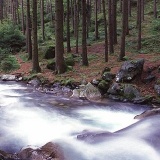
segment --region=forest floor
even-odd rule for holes
[[[80,62],[76,62],[75,65],[71,71],[67,71],[66,73],[58,75],[55,75],[53,71],[48,69],[46,69],[46,60],[40,60],[41,73],[37,74],[40,76],[50,81],[48,82],[60,81],[65,79],[72,80],[75,82],[80,82],[84,79],[89,82],[93,80],[93,79],[97,79],[101,77],[102,72],[105,67],[109,67],[111,68],[111,72],[116,74],[118,71],[123,62],[121,60],[121,62],[117,60],[118,55],[117,54],[109,55],[109,62],[104,62],[104,43],[100,42],[100,43],[93,44],[90,46],[88,46],[88,52],[89,66],[81,66]],[[156,76],[155,80],[151,82],[146,84],[141,81],[140,79],[137,81],[133,81],[132,83],[138,86],[138,87],[143,95],[155,95],[154,86],[156,80],[160,78],[160,74],[157,69],[160,65],[160,53],[143,54],[126,52],[126,55],[127,59],[136,59],[143,58],[145,59],[144,70],[142,75],[142,79],[147,77],[147,70],[149,69],[153,69],[153,70],[152,74]],[[17,56],[18,61],[20,65],[20,69],[10,72],[13,74],[18,73],[22,73],[22,75],[26,77],[30,75],[32,67],[32,62],[30,61],[23,61],[19,53]],[[71,53],[75,54],[75,48],[72,48],[72,49]],[[79,53],[81,53],[81,48],[79,48]],[[118,49],[117,52],[118,54]]]

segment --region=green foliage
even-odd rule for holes
[[[5,22],[3,22],[0,26],[0,47],[3,48],[10,48],[11,51],[16,52],[14,51],[19,51],[25,44],[25,39],[21,32],[20,31],[16,26],[11,23]]]
[[[75,62],[72,54],[68,54],[66,58],[65,57],[65,62],[67,66],[74,66]]]
[[[151,27],[151,32],[156,35],[156,34],[160,32],[160,20],[158,19],[154,19],[156,20],[153,20]]]
[[[10,72],[8,71],[14,70],[19,68],[19,65],[17,61],[15,56],[11,55],[6,56],[3,60],[2,62],[1,60],[0,66],[1,70],[5,71],[6,72]]]

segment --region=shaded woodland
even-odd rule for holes
[[[34,0],[36,1],[28,0],[26,1],[22,0],[0,0],[0,13],[1,27],[0,32],[2,39],[0,43],[1,51],[1,66],[2,70],[9,70],[13,67],[10,63],[10,57],[6,60],[6,55],[12,55],[11,58],[14,60],[13,53],[21,52],[25,55],[27,60],[32,60],[32,72],[41,72],[40,62],[44,57],[44,52],[49,48],[53,48],[54,59],[51,64],[55,73],[63,73],[67,71],[70,65],[68,65],[65,59],[66,55],[68,56],[70,52],[74,53],[78,58],[79,63],[83,66],[89,66],[89,61],[87,52],[90,45],[97,43],[102,42],[105,47],[103,52],[104,62],[110,62],[109,55],[116,55],[118,61],[127,60],[126,52],[143,53],[160,52],[160,50],[158,46],[160,41],[158,37],[160,28],[159,11],[160,5],[157,0],[150,1],[138,0],[140,1],[132,0],[93,0],[95,1],[87,0]],[[1,33],[7,28],[8,28],[5,34]]]

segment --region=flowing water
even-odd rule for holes
[[[124,128],[136,122],[134,116],[142,112],[146,109],[145,106],[135,105],[127,103],[118,103],[107,101],[104,103],[95,103],[87,101],[67,98],[63,97],[54,97],[53,95],[41,93],[26,85],[13,82],[0,82],[0,150],[14,153],[19,151],[23,147],[28,145],[41,146],[50,141],[58,142],[61,145],[68,160],[142,160],[158,160],[156,151],[144,142],[138,143],[136,139],[126,136],[120,138],[118,137],[112,140],[112,138],[108,139],[107,142],[103,141],[94,145],[85,143],[77,140],[76,136],[85,130],[94,131],[105,131],[114,132]],[[145,155],[147,151],[150,156],[142,157],[138,155]],[[106,143],[109,143],[109,147],[107,147]],[[134,153],[138,150],[138,153]]]

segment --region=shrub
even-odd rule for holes
[[[1,60],[0,66],[1,70],[5,71],[6,72],[16,69],[20,68],[19,67],[19,64],[18,64],[16,59],[15,56],[11,55],[7,55],[3,60],[2,62]]]
[[[5,22],[4,23],[0,25],[0,47],[3,48],[11,48],[9,49],[13,52],[21,51],[20,50],[24,45],[25,47],[25,39],[24,37],[18,28],[11,23]]]

